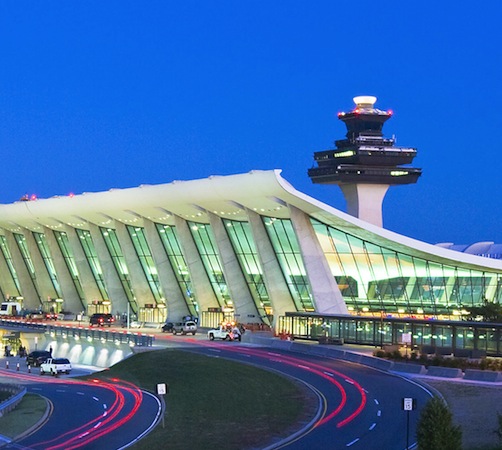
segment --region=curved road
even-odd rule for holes
[[[284,441],[273,444],[269,448],[303,449],[307,448],[354,449],[380,448],[388,450],[401,450],[406,448],[407,442],[411,447],[415,440],[416,423],[421,410],[432,394],[419,384],[395,375],[360,365],[338,360],[260,347],[253,347],[227,342],[211,342],[190,350],[215,357],[221,357],[269,368],[300,380],[311,386],[320,396],[320,416],[313,421],[298,435]],[[402,401],[404,397],[416,399],[417,409],[409,413],[402,410]],[[410,414],[409,427],[407,436],[407,414]]]
[[[285,448],[292,450],[309,448],[350,449],[382,448],[388,450],[404,450],[407,443],[413,446],[417,420],[421,411],[431,394],[425,388],[407,379],[360,365],[333,359],[232,342],[207,341],[200,336],[196,338],[167,336],[156,341],[163,344],[183,345],[184,349],[210,356],[226,358],[270,369],[302,381],[318,395],[318,413],[314,419],[295,435],[270,445],[269,449]],[[50,401],[52,408],[44,426],[25,438],[3,448],[21,448],[61,450],[81,448],[92,449],[117,449],[124,448],[139,438],[159,421],[160,406],[156,397],[120,380],[111,380],[107,382],[84,382],[65,377],[57,378],[45,377],[43,383],[38,375],[0,369],[0,376],[15,376],[16,381],[27,385],[28,391],[42,395]],[[401,404],[404,397],[417,399],[417,410],[408,413],[402,410]]]
[[[47,376],[42,379],[39,375],[0,370],[0,375],[15,378],[16,382],[24,384],[29,392],[41,395],[49,401],[50,409],[44,424],[26,437],[3,447],[7,449],[22,448],[50,450],[67,450],[79,448],[94,449],[118,449],[126,447],[135,441],[154,425],[158,420],[160,412],[160,404],[156,397],[124,381],[118,380],[84,382],[65,377],[54,378]]]

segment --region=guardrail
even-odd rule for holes
[[[0,387],[0,391],[7,392],[12,394],[8,399],[0,403],[0,417],[2,417],[9,412],[14,409],[23,398],[27,391],[26,387],[16,385],[2,384]]]
[[[72,338],[76,340],[89,340],[87,341],[99,340],[103,342],[110,342],[127,344],[131,346],[151,347],[154,342],[154,336],[147,334],[127,331],[107,330],[100,328],[88,328],[80,326],[63,325],[59,325],[43,322],[37,322],[18,320],[0,319],[0,326],[6,328],[19,330],[34,331],[51,335],[51,337]]]

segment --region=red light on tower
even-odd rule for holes
[[[30,201],[34,201],[38,199],[37,198],[36,194],[32,194],[30,197]]]

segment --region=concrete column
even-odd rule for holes
[[[147,304],[156,304],[157,302],[153,295],[140,262],[126,226],[120,222],[116,221],[115,226],[118,239],[126,262],[134,293],[140,307],[143,307]]]
[[[292,224],[298,241],[315,306],[316,312],[330,314],[348,314],[348,310],[322,249],[308,215],[299,209],[291,205],[288,205],[290,211]]]
[[[74,261],[77,267],[79,278],[85,298],[85,302],[88,303],[94,299],[101,300],[109,300],[103,298],[93,274],[79,238],[77,234],[76,229],[66,224],[63,229],[66,231],[71,248],[73,253]],[[84,311],[86,308],[87,304],[84,304]]]
[[[380,227],[383,227],[382,207],[384,198],[390,185],[370,184],[355,184],[342,184],[340,187],[343,193],[347,203],[347,210],[348,214]]]
[[[123,313],[127,311],[128,299],[123,286],[105,242],[100,230],[99,227],[93,224],[89,224],[89,229],[92,239],[103,273],[103,277],[109,297],[109,299],[112,303],[112,311],[118,310]],[[131,304],[133,311],[137,313],[136,306],[135,304]]]
[[[8,245],[19,282],[21,291],[21,295],[24,298],[23,305],[26,309],[38,309],[41,305],[42,300],[38,292],[38,286],[35,286],[24,260],[13,233],[5,229],[4,233],[6,237],[7,245]]]
[[[215,295],[213,289],[201,258],[192,236],[187,222],[183,218],[174,215],[177,236],[188,268],[195,293],[200,312],[206,311],[212,307],[221,307]]]
[[[182,290],[160,237],[155,223],[147,219],[143,219],[144,225],[145,235],[158,271],[159,281],[162,287],[167,307],[167,320],[173,322],[180,321],[183,316],[192,314],[186,302],[186,298],[183,294]]]
[[[57,277],[62,293],[62,297],[64,301],[63,305],[64,311],[71,311],[76,313],[82,310],[84,306],[75,285],[64,258],[53,231],[45,226],[44,229],[44,233],[50,252],[52,261],[56,271]]]
[[[264,224],[261,216],[252,210],[246,209],[246,211],[257,251],[263,277],[272,306],[274,318],[272,326],[275,327],[280,316],[284,316],[286,311],[292,312],[297,311],[296,307],[280,265]]]
[[[212,230],[214,234],[225,278],[234,307],[236,319],[243,323],[252,323],[257,321],[262,322],[263,320],[259,313],[248,285],[221,218],[213,213],[207,212]]]

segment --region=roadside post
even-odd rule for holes
[[[408,345],[412,346],[411,345],[412,341],[412,333],[410,332],[404,332],[406,333],[402,333],[402,343],[405,344],[405,361],[408,362]]]
[[[402,401],[402,410],[406,411],[407,416],[406,431],[406,450],[410,449],[409,448],[409,431],[410,411],[417,409],[416,408],[416,399],[412,398],[403,398]]]
[[[165,383],[160,383],[158,384],[157,385],[157,393],[160,397],[162,410],[162,427],[165,428],[165,416],[166,406],[164,398],[164,394],[165,395],[169,393],[169,385]]]

